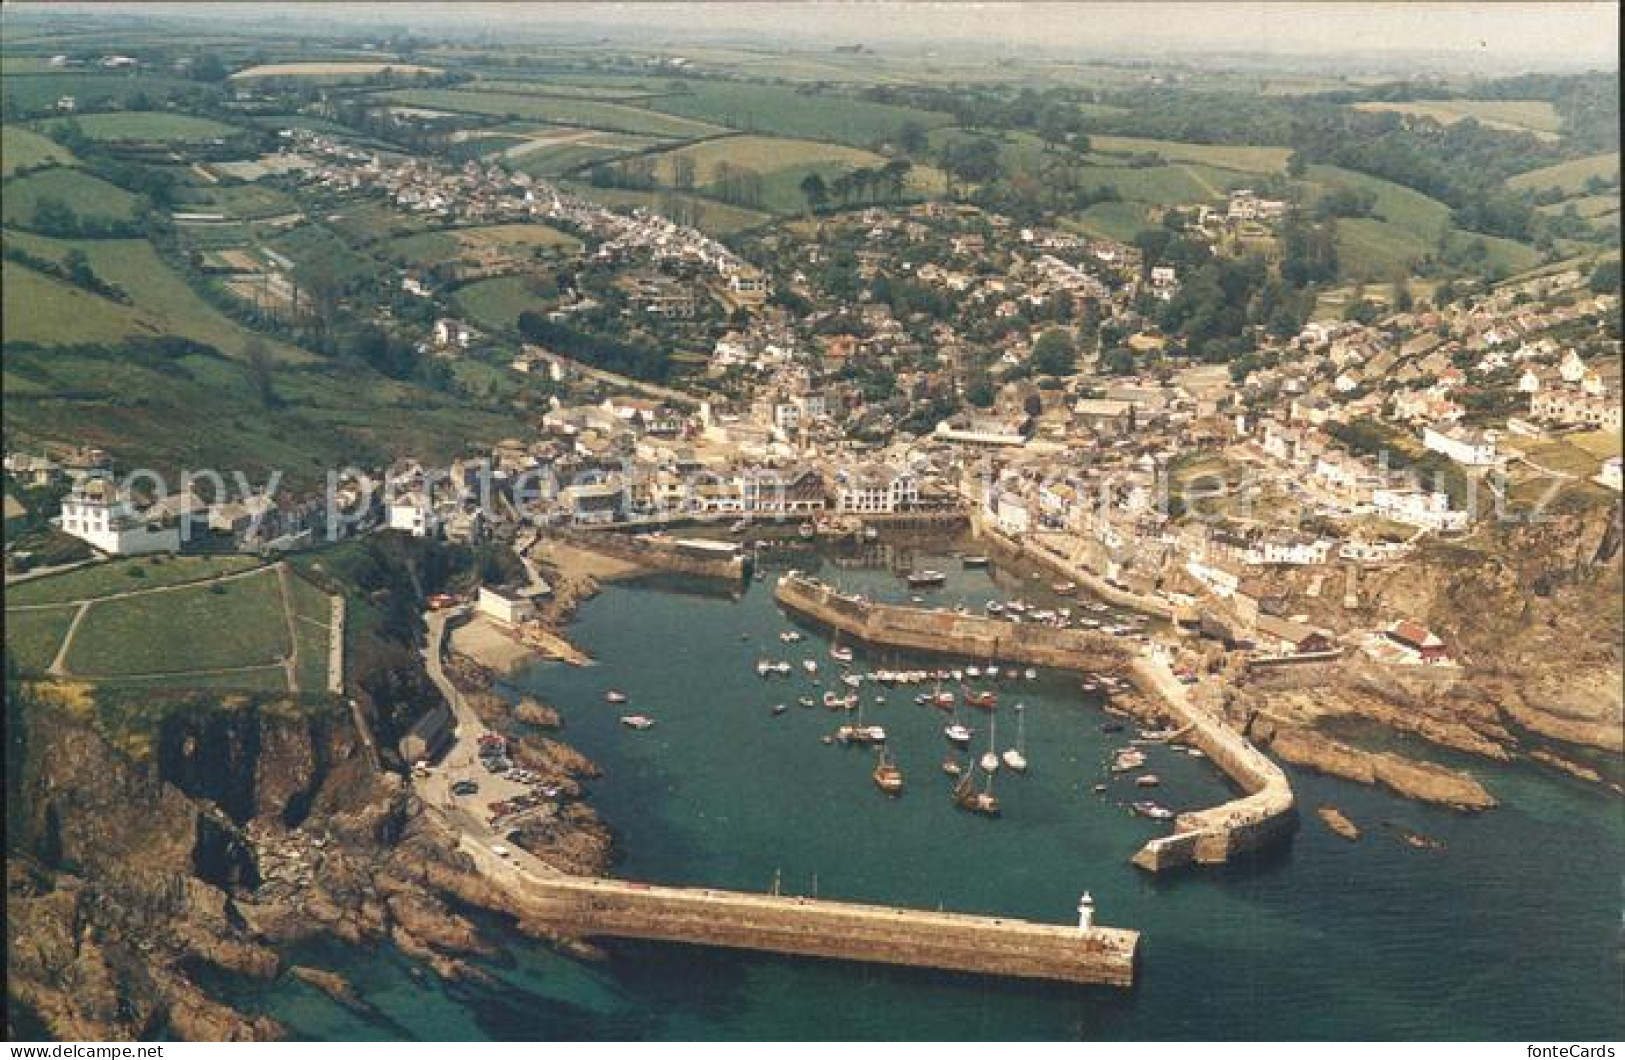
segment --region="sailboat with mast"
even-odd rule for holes
[[[989,733],[989,743],[988,750],[981,756],[979,763],[983,771],[991,776],[999,768],[1000,760],[995,748],[996,744],[996,723],[990,720]]]
[[[1024,753],[1025,738],[1024,729],[1024,718],[1025,706],[1018,703],[1015,708],[1018,724],[1018,735],[1015,747],[1007,749],[1002,753],[1002,762],[1014,772],[1023,773],[1028,769],[1028,763]]]
[[[992,773],[986,774],[986,784],[981,790],[977,789],[975,778],[976,769],[973,764],[964,774],[954,789],[953,797],[956,805],[969,812],[987,816],[998,816],[1000,812],[999,802],[992,790]]]

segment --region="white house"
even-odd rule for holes
[[[1330,541],[1324,539],[1290,536],[1273,536],[1257,541],[1244,555],[1244,561],[1251,565],[1318,565],[1326,562],[1330,555],[1332,545]]]
[[[1459,464],[1469,467],[1494,466],[1498,461],[1495,439],[1482,431],[1453,430],[1428,426],[1423,430],[1423,442],[1426,449],[1443,454]]]
[[[877,464],[868,464],[854,468],[844,468],[836,472],[836,490],[837,510],[842,513],[883,514],[892,513],[915,506],[918,498],[918,485],[915,477],[910,471],[893,469]]]
[[[535,616],[536,610],[533,601],[511,590],[481,586],[478,591],[475,607],[477,611],[507,625],[516,625]]]
[[[114,485],[106,479],[90,479],[78,484],[62,502],[60,515],[55,521],[62,531],[80,539],[100,551],[113,555],[125,555],[179,551],[180,533],[178,526],[161,526],[144,518],[126,501],[117,497]]]
[[[473,329],[459,321],[448,318],[441,318],[435,322],[432,333],[434,345],[443,348],[467,349],[477,333]]]
[[[1452,531],[1464,529],[1470,521],[1470,512],[1450,509],[1448,495],[1442,492],[1401,489],[1378,489],[1373,492],[1373,506],[1377,514],[1401,523],[1427,529]]]
[[[438,522],[430,498],[421,491],[413,491],[396,496],[390,501],[386,526],[390,529],[405,531],[416,537],[434,536],[438,529]]]
[[[1027,501],[1017,494],[1002,490],[997,496],[995,504],[995,519],[1000,529],[1009,534],[1023,534],[1031,528],[1031,514]]]

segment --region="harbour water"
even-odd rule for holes
[[[348,1011],[294,980],[237,997],[311,1038],[769,1038],[1349,1038],[1584,1039],[1625,1037],[1621,902],[1625,825],[1618,799],[1531,768],[1468,763],[1505,805],[1475,818],[1412,804],[1368,788],[1290,770],[1306,819],[1289,847],[1250,863],[1154,879],[1127,863],[1142,841],[1167,829],[1126,809],[1146,792],[1105,772],[1112,751],[1134,734],[1101,732],[1107,717],[1069,674],[999,682],[998,748],[1014,744],[1016,702],[1025,706],[1028,775],[997,774],[1001,819],[971,817],[950,804],[941,712],[914,704],[917,688],[862,689],[866,721],[884,725],[908,789],[889,799],[872,784],[873,751],[820,743],[846,716],[796,701],[841,686],[822,631],[785,645],[778,634],[795,626],[773,605],[771,572],[736,596],[669,579],[612,585],[581,609],[571,637],[599,661],[584,670],[546,663],[515,676],[511,691],[532,693],[562,711],[566,739],[605,768],[590,797],[620,841],[616,875],[643,880],[801,893],[1071,922],[1081,890],[1092,891],[1103,923],[1142,931],[1142,976],[1135,990],[1087,989],[653,944],[613,943],[607,963],[581,964],[522,941],[489,967],[489,983],[442,985],[400,956],[331,948],[310,957],[349,976],[371,1008]],[[932,606],[1046,595],[1042,587],[995,571],[967,571],[946,553],[912,560],[948,573],[946,586],[919,594]],[[1229,789],[1210,763],[1152,746],[1147,768],[1162,778],[1153,796],[1175,809],[1213,804]],[[907,601],[911,593],[884,563],[832,563],[804,555],[786,561],[876,598]],[[1330,835],[1311,811],[1334,803],[1366,831],[1356,844]],[[853,644],[856,671],[928,662],[872,654]],[[988,715],[961,707],[960,719],[979,730],[973,753],[986,750]],[[626,730],[615,718],[634,709],[658,720],[646,733]],[[758,677],[758,658],[797,662],[791,676]],[[1443,849],[1414,849],[1399,838],[1408,829],[1440,840]],[[606,706],[601,695],[612,686],[630,694],[627,708]],[[817,659],[823,685],[813,686],[798,662]]]

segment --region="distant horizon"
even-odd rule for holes
[[[157,4],[41,3],[7,0],[9,13],[185,20],[206,16],[249,32],[272,20],[280,28],[326,24],[338,32],[405,30],[414,34],[466,39],[493,33],[522,38],[579,39],[584,44],[601,35],[628,47],[665,50],[708,41],[776,45],[793,49],[823,49],[838,44],[860,44],[904,57],[946,48],[957,58],[1008,59],[1014,51],[1053,61],[1086,62],[1109,58],[1131,61],[1309,61],[1344,70],[1361,66],[1421,74],[1593,69],[1617,71],[1618,6],[1608,2],[1525,3],[1173,2],[1050,3],[864,2],[721,3],[449,4]]]

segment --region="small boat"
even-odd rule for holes
[[[961,562],[963,567],[969,569],[976,569],[989,567],[990,561],[989,557],[985,555],[966,555],[961,557]]]
[[[1146,788],[1155,787],[1160,785],[1160,778],[1153,774],[1145,774],[1135,779],[1135,784],[1140,787]]]
[[[962,774],[963,770],[963,766],[956,756],[950,752],[943,760],[941,767],[944,773],[951,776],[958,776]]]
[[[1006,749],[1001,756],[1003,764],[1015,772],[1024,773],[1029,766],[1024,754],[1024,707],[1018,703],[1015,709],[1017,714],[1018,726],[1018,739],[1014,748]]]
[[[886,730],[882,726],[874,725],[859,725],[841,725],[834,734],[835,741],[844,744],[873,744],[884,743],[887,738]]]
[[[853,653],[851,649],[843,646],[835,645],[830,648],[829,653],[831,658],[839,662],[847,663],[853,661]]]
[[[729,529],[729,534],[738,535],[744,533],[750,524],[748,519],[741,519],[732,524]]]
[[[613,704],[622,704],[628,701],[626,693],[612,689],[605,692],[604,697],[606,703]]]
[[[1052,590],[1059,595],[1068,596],[1076,592],[1077,588],[1076,582],[1068,581],[1062,581],[1051,586]]]
[[[854,688],[860,687],[862,680],[861,676],[856,674],[842,674],[841,681],[849,687]]]
[[[803,668],[810,674],[816,674],[818,670],[818,665],[816,660],[808,659],[803,661]]]
[[[1001,761],[995,750],[996,736],[996,723],[990,723],[990,730],[989,749],[980,757],[979,764],[984,772],[990,775],[997,771]]]
[[[776,716],[784,714],[788,708],[786,704],[780,703],[781,704],[776,704],[771,708],[772,714]]]
[[[789,674],[792,670],[792,666],[789,662],[781,660],[774,665],[775,672],[781,675]]]
[[[1097,784],[1093,786],[1092,791],[1096,794],[1105,794],[1108,789],[1106,784]]]
[[[953,694],[949,692],[938,691],[929,698],[929,702],[934,706],[940,709],[950,709],[954,706],[955,700]]]
[[[1033,668],[1029,668],[1024,671],[1023,676],[1027,681],[1036,680],[1038,676],[1038,672]]]
[[[956,805],[967,811],[987,816],[998,816],[1000,812],[998,800],[992,793],[992,776],[988,775],[986,788],[981,791],[976,790],[974,782],[974,769],[965,772],[955,789],[953,796]]]
[[[1081,682],[1081,689],[1088,693],[1097,693],[1102,690],[1099,682],[1093,679],[1086,679]]]
[[[955,722],[945,727],[943,731],[945,736],[950,742],[960,746],[965,746],[969,744],[974,735],[972,730],[962,724]]]
[[[997,699],[996,694],[991,691],[986,690],[978,692],[973,692],[967,689],[963,694],[964,702],[968,705],[991,711],[996,707]]]
[[[877,540],[879,536],[878,530],[873,527],[866,527],[863,532],[864,539],[871,542]]]
[[[990,601],[985,605],[985,609],[990,615],[997,616],[1003,613],[1004,609],[1003,605],[996,601]]]
[[[965,667],[964,672],[965,676],[973,678],[978,678],[983,674],[979,666],[972,665]]]
[[[795,643],[803,640],[803,634],[798,631],[791,630],[791,631],[782,632],[779,636],[780,640],[785,643]]]
[[[639,731],[646,730],[653,727],[656,723],[654,719],[642,714],[624,715],[619,720],[624,726]]]
[[[1132,808],[1136,814],[1155,820],[1163,821],[1172,819],[1175,815],[1173,811],[1155,802],[1146,800],[1132,803]]]
[[[941,571],[929,570],[911,571],[905,575],[905,581],[910,588],[922,588],[937,587],[943,585],[946,580],[946,575]]]
[[[798,705],[799,705],[805,708],[811,708],[816,705],[816,701],[811,696],[803,696],[798,699]]]
[[[875,783],[887,795],[896,795],[902,792],[904,785],[904,778],[901,770],[883,750],[872,776]]]
[[[759,676],[765,678],[771,673],[773,673],[775,669],[773,662],[763,659],[757,662],[756,668]]]
[[[1206,756],[1204,752],[1198,748],[1192,747],[1186,749],[1186,753],[1189,757],[1196,758],[1205,758]]]
[[[827,708],[833,710],[851,710],[858,704],[856,695],[839,696],[833,691],[823,693],[823,705]]]
[[[1133,748],[1117,752],[1110,770],[1115,773],[1125,773],[1142,767],[1145,763],[1145,755],[1141,752]]]

